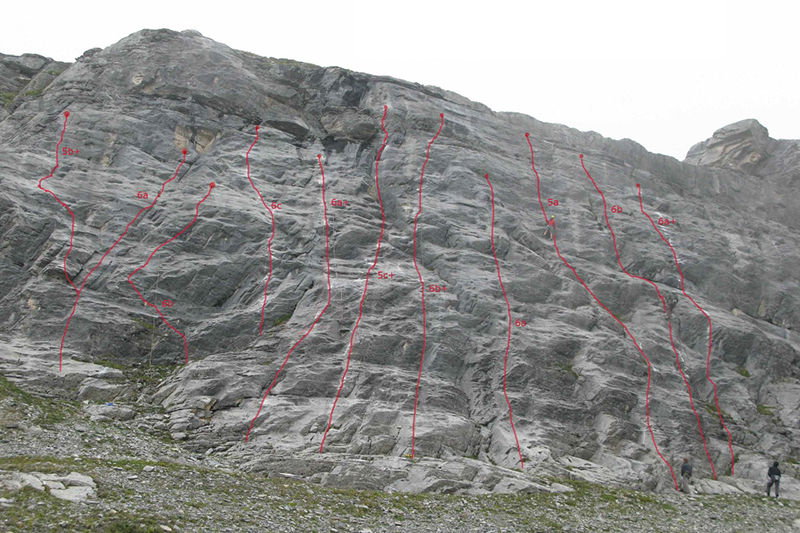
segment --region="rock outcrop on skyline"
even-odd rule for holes
[[[489,108],[441,88],[237,51],[190,31],[144,30],[66,65],[33,55],[0,57],[0,372],[22,388],[84,401],[87,415],[112,420],[138,419],[210,461],[221,457],[245,470],[289,473],[328,485],[415,491],[559,491],[550,475],[668,490],[674,485],[664,459],[678,471],[681,457],[691,457],[699,478],[711,478],[709,455],[727,490],[760,490],[767,462],[800,459],[800,272],[800,141],[776,140],[754,119],[731,124],[691,149],[684,162],[648,152],[637,144]],[[646,418],[648,366],[622,328],[592,297],[558,257],[539,206],[526,135],[529,131],[547,215],[555,215],[558,249],[602,302],[629,328],[652,363],[649,418],[663,461],[653,445]],[[420,285],[413,261],[419,179],[428,146],[416,257],[426,285],[443,288],[426,292],[427,344],[419,388],[414,458],[410,459],[413,410],[422,350]],[[285,364],[246,442],[244,436],[286,354],[307,330],[328,301],[319,153],[325,172],[332,294],[329,308]],[[349,340],[381,227],[380,193],[386,222],[379,260],[370,279],[350,363],[323,451],[318,451],[344,371]],[[495,247],[514,321],[504,385],[507,314],[490,243],[491,206],[485,173],[493,183],[496,206]],[[605,196],[622,263],[631,274],[654,281],[670,306],[670,323],[652,286],[619,269],[601,198],[582,168],[579,156]],[[271,229],[270,215],[247,179],[246,155],[252,179],[274,215],[273,255],[263,335],[258,335]],[[75,215],[73,245],[69,212],[36,184],[52,170],[66,110],[69,114],[56,170],[44,183]],[[666,240],[676,249],[687,292],[713,320],[712,357],[707,360],[708,321],[681,291],[682,282]],[[144,387],[129,378],[129,368],[163,368],[158,386]],[[64,274],[79,287],[90,273],[64,342],[63,370],[59,372],[59,345],[77,293]],[[187,339],[189,363],[184,365],[184,343],[134,291],[129,279]],[[211,181],[216,184],[190,229],[149,256],[189,223]],[[669,340],[669,323],[697,412],[695,416]],[[525,467],[521,469],[503,386],[507,389]],[[646,212],[662,224],[663,241],[639,209],[638,183]],[[387,143],[378,163],[380,194],[375,185],[376,157],[382,145],[384,105]],[[129,224],[174,174],[156,203]],[[737,462],[732,476],[727,427]],[[723,425],[708,374],[716,384]],[[442,134],[429,146],[444,113]],[[708,455],[698,429],[698,416],[707,441]]]

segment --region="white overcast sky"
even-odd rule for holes
[[[746,118],[757,118],[775,138],[800,139],[800,2],[719,0],[671,1],[540,1],[465,0],[458,2],[429,0],[363,1],[191,1],[67,1],[5,2],[0,11],[0,54],[36,53],[69,62],[91,47],[105,47],[142,28],[194,29],[229,46],[266,56],[289,58],[325,66],[335,66],[440,86],[481,102],[498,111],[515,111],[615,138],[633,138],[651,151],[683,158],[691,145],[708,137],[719,127]]]

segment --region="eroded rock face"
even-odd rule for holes
[[[751,172],[758,168],[769,155],[770,141],[768,130],[757,121],[752,119],[747,119],[724,127],[716,131],[711,138],[694,146],[690,149],[685,161],[692,164],[728,168]]]
[[[726,433],[719,425],[706,372],[707,321],[684,296],[670,250],[640,213],[635,184],[641,184],[646,208],[654,218],[677,221],[661,229],[677,251],[688,291],[713,318],[712,370],[735,450],[765,465],[774,457],[800,457],[796,410],[798,390],[798,261],[800,153],[797,141],[775,141],[753,120],[733,125],[692,149],[686,163],[651,154],[632,141],[616,141],[513,113],[499,113],[441,89],[236,51],[193,32],[144,30],[105,49],[86,54],[0,121],[0,367],[14,381],[102,403],[131,396],[136,389],[105,365],[174,365],[175,370],[147,400],[165,408],[172,432],[191,450],[225,455],[248,469],[287,472],[328,484],[409,490],[559,490],[536,480],[542,473],[666,489],[673,483],[655,451],[645,424],[646,365],[620,327],[594,302],[556,256],[539,209],[524,133],[531,132],[544,198],[558,221],[558,245],[593,290],[633,331],[652,361],[651,419],[661,452],[677,469],[680,456],[692,457],[697,478],[710,472],[683,381],[676,369],[664,313],[652,287],[624,275],[617,266],[599,197],[580,167],[579,153],[616,211],[610,214],[626,269],[656,282],[670,304],[676,342],[717,469],[723,474],[730,468]],[[153,208],[144,213],[89,279],[65,341],[64,371],[58,374],[58,347],[75,295],[61,268],[70,241],[70,218],[64,208],[36,185],[52,169],[65,109],[71,112],[62,147],[80,151],[63,157],[48,185],[76,213],[76,230],[66,269],[80,283],[137,213],[175,172],[185,148],[188,157]],[[422,345],[419,283],[412,261],[412,234],[420,169],[443,112],[446,126],[429,153],[418,236],[418,259],[425,282],[447,290],[426,294],[428,330],[416,426],[416,463],[410,460],[411,422]],[[317,453],[341,378],[367,269],[374,255],[381,217],[374,180],[384,104],[388,142],[378,168],[387,229],[324,454]],[[496,248],[514,321],[506,385],[526,466],[522,473],[502,388],[507,314],[490,249],[488,171],[496,192]],[[332,303],[313,332],[294,350],[245,442],[244,436],[284,358],[326,303],[325,246],[318,153],[326,169],[332,287]],[[189,342],[189,363],[184,366],[182,340],[140,300],[126,279],[156,248],[190,222],[196,205],[213,180],[217,185],[190,230],[160,250],[134,280],[151,301],[173,303],[160,309]],[[268,204],[276,202],[273,267],[263,336],[258,336],[271,220],[246,178],[245,154],[250,146],[251,176]],[[99,405],[88,411],[111,420],[133,416],[133,411]]]
[[[68,65],[67,63],[57,62],[36,54],[24,54],[20,56],[15,56],[0,54],[0,120],[4,119],[14,109],[23,102],[37,98],[42,92]]]

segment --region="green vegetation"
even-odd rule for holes
[[[414,493],[396,493],[367,490],[326,488],[300,480],[200,467],[195,465],[133,459],[112,460],[108,459],[41,456],[0,458],[0,469],[62,473],[78,471],[93,477],[97,483],[98,506],[76,506],[32,489],[12,493],[0,491],[0,496],[16,500],[5,516],[0,517],[0,525],[11,523],[25,531],[54,530],[57,523],[66,531],[125,532],[148,533],[161,530],[159,525],[180,526],[180,531],[205,531],[220,517],[219,510],[247,502],[252,505],[266,498],[276,521],[286,517],[309,521],[304,524],[307,531],[323,531],[332,526],[345,531],[358,530],[372,523],[393,523],[399,531],[403,524],[414,524],[420,518],[454,516],[454,509],[467,509],[487,522],[511,524],[519,531],[570,531],[585,514],[619,518],[637,515],[665,521],[685,510],[680,498],[666,499],[661,495],[573,480],[550,478],[550,482],[569,486],[573,491],[560,493],[516,493],[483,495]],[[697,496],[710,508],[735,506],[773,513],[772,502],[765,503],[763,497],[738,494],[719,496]],[[147,465],[158,466],[148,483],[109,481],[109,474],[118,480],[132,474],[140,475]],[[150,502],[146,496],[154,491],[167,491],[162,502]],[[614,531],[613,519],[597,524],[597,531]],[[235,529],[254,523],[244,516],[231,525]],[[188,492],[182,487],[193,487]]]
[[[3,508],[2,518],[20,528],[12,531],[53,531],[52,527],[46,527],[45,524],[53,524],[54,517],[58,517],[55,521],[60,521],[67,517],[71,517],[69,531],[92,531],[108,533],[163,533],[156,518],[148,515],[136,516],[125,511],[117,513],[113,518],[103,516],[98,514],[88,513],[80,517],[71,516],[74,509],[73,503],[51,497],[44,491],[38,491],[30,487],[26,487],[18,491],[0,491],[0,496],[14,500],[15,505]]]
[[[98,469],[118,468],[126,471],[138,473],[146,466],[155,466],[165,470],[177,471],[190,469],[199,472],[209,472],[213,470],[202,467],[190,467],[166,461],[156,461],[133,459],[103,459],[87,457],[76,458],[70,457],[38,456],[11,456],[7,457],[0,457],[0,469],[24,472],[67,473],[77,470],[84,471],[88,469],[91,476]]]
[[[166,461],[156,461],[133,459],[120,459],[118,460],[99,460],[93,461],[98,465],[116,467],[126,470],[138,472],[146,466],[156,466],[168,470],[176,470],[185,469],[186,467],[178,464]],[[197,468],[194,470],[208,470],[203,468]]]
[[[1,102],[4,107],[6,107],[11,104],[11,103],[14,99],[15,98],[17,93],[11,92],[0,92],[0,104]]]
[[[17,531],[31,531],[42,530],[38,527],[51,516],[66,512],[70,504],[65,501],[55,499],[31,487],[25,487],[18,491],[0,491],[0,497],[13,498],[17,505],[3,508],[4,518],[21,528]]]
[[[132,318],[132,321],[136,324],[147,330],[152,331],[156,330],[157,326],[156,325],[141,319],[136,318]]]
[[[157,319],[153,318],[154,324],[149,321],[137,318],[132,318],[131,321],[142,329],[135,331],[137,334],[137,343],[148,352],[148,357],[147,362],[148,366],[152,366],[152,357],[155,350],[161,342],[167,338],[168,334],[159,330]],[[145,335],[141,335],[143,328]],[[149,331],[149,335],[145,334]]]
[[[17,402],[35,410],[37,413],[34,423],[41,425],[48,425],[62,422],[77,410],[77,404],[73,401],[61,399],[57,400],[39,397],[22,390],[15,385],[4,376],[0,376],[0,399],[11,398]]]
[[[30,97],[36,97],[40,96],[43,92],[43,90],[41,89],[36,89],[25,92],[24,95]]]
[[[147,364],[139,366],[127,368],[124,372],[127,379],[134,382],[141,383],[147,386],[154,386],[159,384],[171,374],[175,370],[176,366],[172,364]]]
[[[279,326],[285,323],[292,317],[291,313],[284,315],[276,319],[274,326]]]
[[[759,414],[771,416],[775,414],[774,411],[775,407],[773,406],[758,404],[756,408]]]
[[[94,361],[95,364],[116,369],[122,371],[127,379],[134,382],[143,383],[146,385],[156,385],[162,381],[174,371],[175,366],[171,364],[153,364],[149,363],[141,365],[128,366],[124,364],[113,361],[115,355],[111,354],[107,354],[101,359]]]
[[[556,479],[552,481],[571,486],[575,492],[565,494],[567,505],[581,508],[596,501],[604,503],[608,509],[621,511],[632,506],[643,506],[658,507],[665,510],[676,510],[675,506],[662,502],[656,495],[631,490],[597,485],[589,482],[578,480],[565,480]]]
[[[716,407],[713,403],[705,403],[705,408],[708,413],[718,418],[718,411]],[[721,413],[723,419],[727,421],[731,421],[730,415],[724,410],[720,409],[719,413]]]
[[[9,457],[0,457],[0,468],[7,470],[13,470],[23,472],[27,472],[34,471],[48,473],[68,473],[74,461],[70,458],[66,459],[62,459],[51,456],[11,456]]]
[[[742,367],[738,367],[736,370],[738,373],[744,377],[751,377],[751,375],[749,371],[746,368]]]
[[[113,354],[106,354],[103,359],[97,360],[93,363],[99,365],[106,367],[124,371],[128,367],[119,363],[114,362],[112,359],[114,357]]]
[[[601,493],[599,497],[601,501],[611,502],[615,502],[618,500],[617,499],[616,495],[609,493]]]
[[[112,521],[102,530],[107,533],[163,533],[162,529],[156,525],[143,523],[141,518],[135,520],[127,518],[123,518]]]
[[[577,379],[579,375],[574,369],[574,367],[570,364],[561,363],[557,365],[560,370],[568,374]]]

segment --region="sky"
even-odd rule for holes
[[[800,2],[764,0],[758,2],[734,0],[613,1],[435,1],[406,0],[393,2],[340,0],[185,2],[139,0],[125,3],[87,1],[15,3],[3,6],[0,24],[0,54],[38,53],[61,61],[72,61],[87,49],[107,46],[142,28],[192,29],[234,48],[264,56],[288,58],[324,66],[334,66],[441,87],[485,104],[496,111],[515,111],[582,130],[592,130],[612,138],[631,138],[652,151],[683,159],[690,146],[711,136],[716,129],[741,119],[755,118],[768,128],[773,138],[800,139],[800,72],[797,55],[800,50]]]

